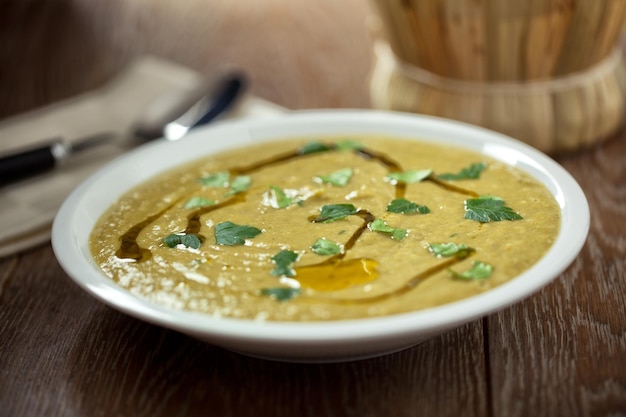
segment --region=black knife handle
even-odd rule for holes
[[[4,185],[33,176],[52,169],[56,165],[57,161],[64,156],[63,144],[57,142],[38,147],[19,151],[4,156],[0,156],[0,185]]]

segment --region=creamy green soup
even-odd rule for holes
[[[207,157],[166,172],[127,192],[104,213],[94,228],[90,240],[93,257],[107,276],[134,294],[167,306],[219,316],[263,320],[332,320],[396,314],[441,305],[482,293],[515,277],[536,263],[552,245],[559,231],[560,210],[553,196],[541,183],[520,170],[465,149],[430,142],[383,137],[346,136],[297,139],[264,143]]]

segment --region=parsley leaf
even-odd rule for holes
[[[246,239],[255,237],[263,232],[259,229],[251,226],[243,225],[238,225],[229,221],[215,225],[215,236],[217,244],[230,246],[243,245]]]
[[[411,214],[415,213],[426,214],[430,212],[430,209],[426,206],[417,204],[406,199],[402,198],[398,198],[391,201],[387,207],[387,212],[406,214]]]
[[[168,247],[173,248],[180,244],[194,249],[198,249],[201,245],[201,239],[197,235],[193,234],[170,234],[163,239],[163,241]]]
[[[316,176],[315,179],[323,184],[328,184],[341,187],[346,186],[352,177],[354,171],[350,168],[344,168],[331,173],[327,175]]]
[[[251,176],[236,176],[230,183],[230,189],[227,195],[233,195],[245,191],[250,187],[251,183]]]
[[[410,170],[399,172],[392,172],[386,175],[385,179],[393,184],[402,183],[416,183],[422,181],[432,174],[432,169],[426,169],[422,170]]]
[[[326,223],[331,222],[342,219],[350,215],[356,214],[357,210],[353,204],[338,204],[326,205],[322,206],[320,215],[312,221],[315,222],[321,222]]]
[[[448,270],[452,277],[456,279],[466,280],[467,281],[472,280],[476,280],[485,279],[491,276],[493,270],[493,266],[487,263],[479,261],[474,261],[472,264],[472,268],[468,270],[461,273],[456,272],[450,269]]]
[[[472,164],[468,167],[462,169],[457,173],[445,173],[438,175],[438,178],[444,180],[455,180],[474,179],[478,179],[481,173],[486,169],[487,165],[482,162]]]
[[[343,246],[337,243],[332,241],[325,238],[320,238],[313,244],[311,248],[313,252],[319,255],[325,256],[326,255],[333,255],[343,253]]]
[[[448,243],[434,244],[429,244],[429,249],[435,256],[440,257],[450,257],[454,256],[460,259],[466,258],[468,256],[474,251],[474,249],[464,244],[457,244],[450,242]]]
[[[224,187],[228,186],[228,182],[230,178],[230,172],[224,171],[205,176],[199,179],[202,184],[207,187],[216,187],[214,188]]]
[[[271,297],[281,302],[290,300],[290,299],[294,298],[300,294],[300,289],[296,288],[286,287],[275,287],[273,288],[264,288],[260,291],[262,295]]]
[[[293,263],[298,259],[298,255],[296,252],[288,250],[283,250],[271,258],[274,263],[275,263],[276,267],[271,273],[272,275],[281,276],[292,277],[296,275],[295,271],[292,267]]]
[[[197,196],[190,199],[184,204],[183,208],[188,209],[195,208],[199,208],[208,206],[216,204],[214,200],[210,200],[203,197],[202,197]]]
[[[354,141],[348,139],[340,141],[336,144],[337,149],[341,151],[345,151],[362,149],[363,145],[355,141]]]
[[[485,195],[477,198],[465,200],[465,219],[474,220],[482,223],[486,223],[491,221],[512,220],[518,220],[523,218],[522,216],[515,212],[510,208],[504,205],[504,200],[499,197],[490,195]]]
[[[377,218],[367,226],[371,231],[376,232],[390,234],[392,239],[397,240],[401,240],[405,238],[408,234],[408,230],[404,229],[395,228],[388,226],[386,222],[381,219]]]
[[[298,154],[305,155],[314,153],[325,152],[333,149],[333,147],[323,143],[319,142],[311,142],[304,145],[298,149]]]
[[[270,185],[269,197],[269,203],[272,207],[277,208],[285,208],[292,204],[294,199],[288,196],[287,195],[284,190],[274,185]]]

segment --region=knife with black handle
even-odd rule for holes
[[[210,81],[206,82],[182,99],[177,100],[174,104],[167,104],[168,108],[160,109],[157,116],[152,115],[149,120],[139,121],[135,127],[133,133],[134,137],[142,141],[152,140],[163,137],[172,140],[178,139],[194,128],[208,123],[214,120],[232,107],[240,96],[246,85],[246,79],[242,74],[234,73],[222,77],[217,81]],[[35,146],[12,151],[0,156],[0,187],[12,183],[52,170],[60,165],[74,154],[107,142],[115,138],[116,134],[112,132],[104,132],[70,142],[63,139],[54,139]]]

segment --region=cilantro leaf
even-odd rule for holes
[[[210,200],[203,197],[202,197],[197,196],[190,199],[184,204],[183,208],[188,209],[195,208],[199,208],[208,206],[216,204],[214,200]]]
[[[300,293],[300,289],[296,288],[286,287],[275,287],[273,288],[264,288],[260,291],[262,295],[271,297],[281,302],[283,301],[287,301],[298,296]]]
[[[274,185],[270,185],[269,197],[269,203],[272,207],[277,208],[286,208],[294,202],[294,199],[288,196],[287,195],[284,190]]]
[[[313,252],[319,255],[325,256],[326,255],[333,255],[343,253],[343,246],[337,243],[332,241],[325,238],[320,238],[313,244],[311,248]]]
[[[391,201],[387,207],[387,212],[406,214],[411,214],[415,213],[426,214],[430,212],[430,209],[426,206],[417,204],[406,199],[402,198],[398,198]]]
[[[336,145],[337,149],[341,151],[345,151],[362,149],[363,145],[357,142],[352,140],[347,139],[345,140],[339,141]]]
[[[229,183],[230,187],[229,191],[226,195],[233,195],[245,191],[250,187],[251,183],[251,176],[237,176]]]
[[[293,263],[298,259],[298,255],[296,252],[288,250],[283,250],[271,258],[274,263],[275,263],[276,267],[271,273],[272,275],[281,276],[292,277],[296,275],[296,274],[292,267]]]
[[[323,184],[328,184],[341,187],[346,186],[349,182],[353,175],[353,170],[350,168],[344,168],[331,173],[327,175],[316,176],[315,179]]]
[[[163,238],[163,243],[170,248],[174,248],[175,247],[179,244],[181,243],[180,235],[175,234],[171,234]]]
[[[456,272],[451,269],[448,270],[453,278],[467,281],[472,280],[476,280],[485,279],[491,276],[493,270],[493,266],[487,263],[479,261],[474,261],[472,264],[472,268],[468,270],[461,273]]]
[[[431,243],[428,248],[435,256],[440,257],[450,257],[454,256],[460,259],[466,258],[468,256],[474,251],[474,249],[464,244],[458,244],[450,242],[446,243],[437,244]]]
[[[244,225],[238,225],[229,221],[216,224],[215,231],[216,244],[231,246],[243,245],[246,239],[253,238],[259,235],[262,231],[255,227]]]
[[[416,183],[422,181],[432,174],[432,169],[426,169],[422,170],[410,170],[399,172],[392,172],[386,175],[385,179],[393,184],[400,183]]]
[[[326,223],[331,222],[342,219],[350,215],[356,214],[357,210],[353,204],[334,204],[330,205],[326,205],[322,206],[320,215],[312,221],[315,222],[321,222]]]
[[[311,142],[304,145],[298,149],[298,154],[305,155],[314,153],[325,152],[333,149],[333,147],[323,143],[319,142]]]
[[[457,173],[445,173],[438,175],[438,178],[444,180],[455,180],[474,179],[478,179],[483,170],[488,166],[482,162],[472,164],[468,167],[462,169]]]
[[[515,212],[510,208],[504,205],[504,200],[499,197],[489,195],[485,195],[477,198],[465,200],[465,219],[474,220],[482,223],[486,223],[491,221],[512,220],[518,220],[523,218],[522,216]]]
[[[180,244],[194,249],[198,249],[201,245],[201,239],[197,235],[193,234],[170,234],[163,239],[163,241],[168,247],[173,248]]]
[[[207,187],[213,187],[217,188],[224,187],[228,186],[228,182],[231,176],[228,171],[221,172],[210,174],[199,179],[202,184]]]
[[[408,230],[404,229],[395,228],[388,226],[384,220],[377,218],[367,226],[371,231],[376,232],[390,234],[391,238],[395,240],[401,240],[405,238],[408,234]]]

